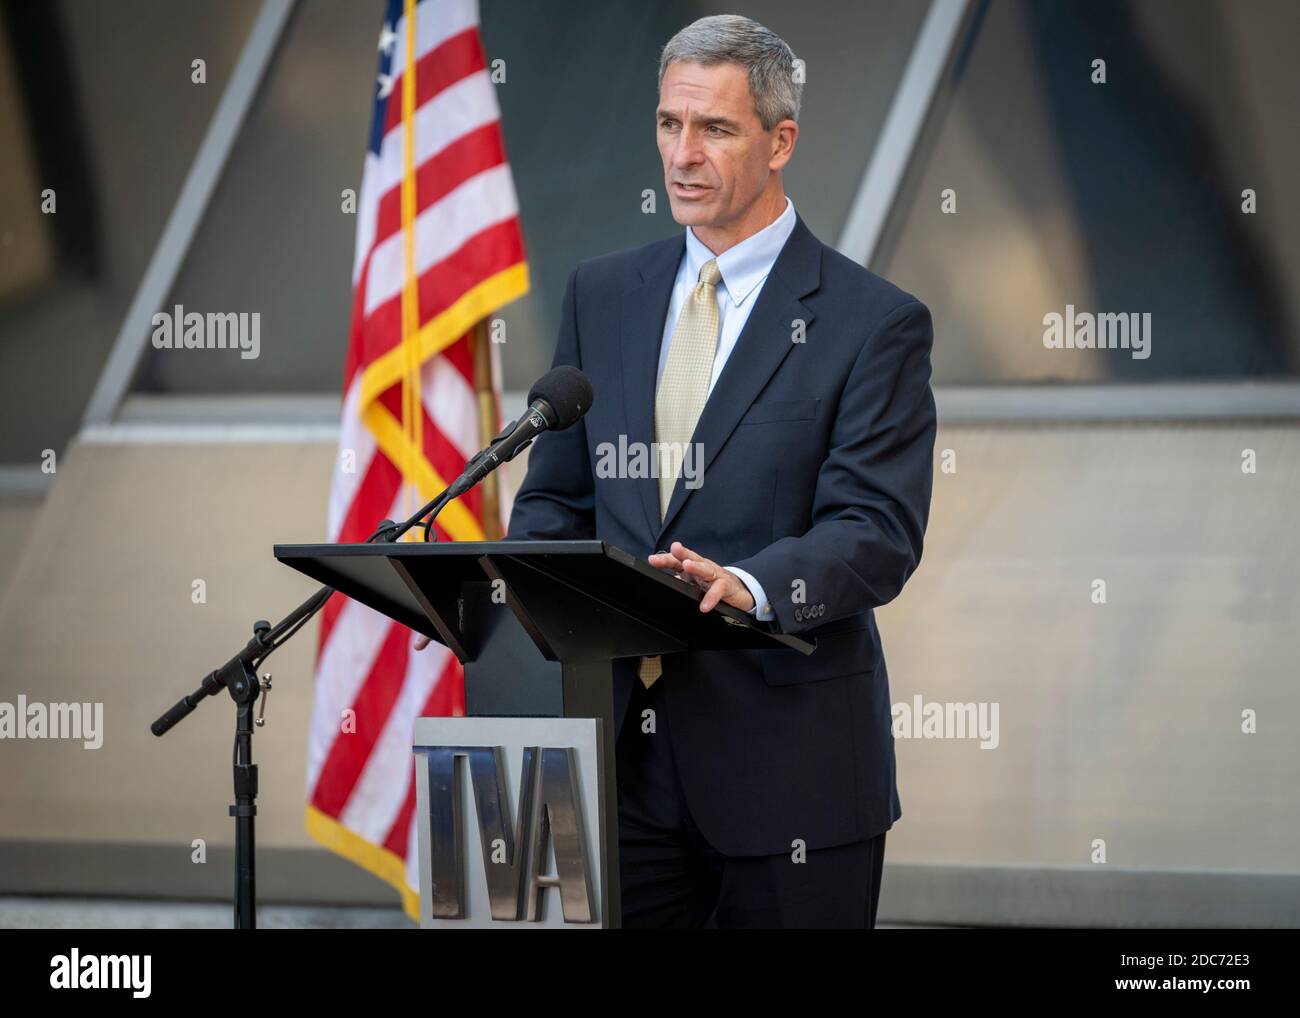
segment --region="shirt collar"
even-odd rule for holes
[[[691,284],[698,280],[701,267],[708,261],[716,258],[723,283],[734,306],[742,305],[750,293],[766,278],[794,228],[796,216],[791,199],[786,195],[786,207],[783,213],[769,225],[716,257],[695,235],[691,228],[686,229],[686,268]]]

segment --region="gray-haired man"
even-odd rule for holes
[[[720,16],[699,20],[675,35],[662,52],[656,131],[673,215],[686,234],[580,264],[569,279],[554,363],[578,365],[592,380],[598,399],[580,425],[538,438],[510,520],[510,539],[601,538],[703,587],[702,611],[725,602],[818,643],[811,657],[787,649],[681,654],[627,661],[616,681],[622,906],[627,927],[869,927],[874,925],[886,831],[902,815],[896,788],[888,679],[872,609],[896,597],[920,560],[931,492],[935,413],[930,384],[931,322],[925,305],[817,241],[786,198],[781,174],[795,150],[801,82],[790,46],[746,17]],[[701,449],[702,476],[652,476],[597,476],[593,466],[602,443]]]

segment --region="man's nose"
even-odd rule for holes
[[[702,148],[697,137],[694,132],[683,130],[680,134],[673,155],[673,165],[680,168],[696,165],[702,161]]]

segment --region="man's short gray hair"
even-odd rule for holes
[[[749,18],[736,15],[718,15],[699,19],[674,35],[662,50],[658,80],[661,87],[666,68],[674,61],[694,62],[708,66],[726,62],[738,64],[747,70],[749,87],[763,128],[769,131],[783,119],[798,120],[803,84],[796,80],[794,52],[786,42],[764,26]]]

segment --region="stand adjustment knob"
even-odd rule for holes
[[[260,684],[262,692],[262,700],[259,706],[259,713],[254,723],[259,727],[264,726],[265,722],[264,714],[270,692],[272,688],[272,676],[270,672],[262,676]]]

